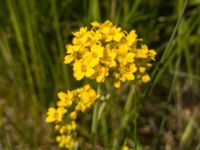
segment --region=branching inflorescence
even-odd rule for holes
[[[94,80],[98,83],[102,83],[106,80],[112,83],[115,88],[119,88],[122,83],[129,81],[135,82],[137,81],[146,83],[146,82],[150,81],[150,77],[147,72],[147,69],[153,65],[149,62],[156,60],[155,59],[156,52],[152,49],[148,49],[147,45],[142,44],[142,40],[137,37],[135,30],[131,30],[129,33],[123,30],[119,27],[113,25],[110,21],[106,21],[103,23],[99,23],[95,21],[91,23],[92,27],[89,31],[87,27],[81,27],[79,31],[73,33],[74,37],[71,44],[67,44],[67,54],[64,59],[64,64],[72,64],[73,68],[73,74],[76,79],[79,80],[83,79],[85,77]],[[84,112],[87,110],[96,102],[100,95],[99,96],[93,88],[89,85],[86,85],[81,88],[76,89],[71,91],[63,92],[58,93],[59,100],[57,103],[57,108],[52,107],[48,109],[46,121],[48,123],[55,122],[55,128],[59,133],[56,139],[60,147],[64,147],[68,149],[72,149],[75,144],[75,133],[77,126],[76,120],[78,112]]]
[[[147,74],[146,70],[152,66],[150,61],[155,59],[156,51],[148,49],[147,45],[141,43],[141,39],[138,39],[135,30],[133,30],[128,33],[126,31],[122,31],[120,27],[113,26],[113,25],[109,20],[101,24],[96,21],[92,23],[92,29],[88,31],[87,27],[81,27],[79,31],[73,33],[74,37],[72,43],[66,46],[67,50],[67,55],[65,58],[65,63],[67,64],[71,63],[73,66],[73,72],[74,76],[78,81],[86,77],[90,79],[95,79],[99,83],[103,83],[106,79],[113,83],[116,88],[120,87],[121,83],[128,81],[141,80],[144,82],[148,82],[150,80],[150,76]]]
[[[48,109],[46,121],[47,123],[51,123],[54,122],[55,124],[55,129],[61,134],[56,137],[57,142],[59,142],[59,146],[62,147],[69,148],[67,149],[72,149],[74,145],[74,136],[75,130],[77,127],[77,125],[75,121],[77,117],[78,112],[84,112],[94,104],[98,97],[99,97],[94,89],[92,89],[90,85],[86,85],[83,87],[75,90],[64,92],[59,92],[58,95],[59,100],[57,103],[57,108],[52,107]]]

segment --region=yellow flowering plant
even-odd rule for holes
[[[123,31],[120,27],[114,26],[109,20],[101,23],[95,21],[91,23],[92,26],[90,30],[86,27],[81,27],[79,31],[73,33],[72,43],[66,45],[67,53],[64,59],[64,64],[71,64],[73,68],[73,75],[77,80],[81,80],[87,78],[94,80],[99,84],[108,81],[116,88],[120,88],[121,84],[128,81],[145,83],[151,80],[147,70],[152,66],[151,61],[155,61],[156,51],[149,49],[146,44],[142,44],[142,40],[138,38],[135,30],[131,30],[130,32]],[[59,134],[56,138],[56,140],[61,148],[73,149],[75,146],[75,136],[77,125],[76,119],[79,112],[85,112],[93,106],[100,96],[89,84],[77,89],[65,92],[59,92],[58,97],[57,108],[51,107],[48,110],[46,120],[47,123],[54,123],[55,127]],[[129,148],[125,146],[124,150]]]
[[[84,112],[92,106],[95,102],[99,96],[93,88],[89,85],[86,85],[81,88],[76,89],[71,91],[63,92],[59,92],[58,95],[59,100],[58,100],[57,104],[57,108],[51,107],[48,110],[46,120],[47,123],[53,123],[55,124],[55,128],[59,133],[60,134],[56,137],[56,141],[59,143],[59,147],[63,147],[68,149],[72,149],[73,148],[75,143],[74,136],[75,131],[77,127],[76,119],[79,111]]]
[[[114,87],[119,88],[122,83],[128,81],[136,81],[140,80],[146,83],[151,80],[146,70],[152,66],[150,62],[155,60],[156,53],[153,49],[148,49],[147,45],[141,43],[141,39],[138,39],[137,35],[134,29],[129,32],[124,31],[119,27],[113,25],[110,21],[106,21],[103,23],[99,23],[95,21],[91,23],[92,27],[89,31],[87,27],[81,27],[79,31],[73,33],[74,37],[72,43],[66,46],[67,50],[67,54],[64,63],[67,64],[72,64],[73,68],[73,74],[76,79],[80,80],[86,77],[90,79],[95,79],[97,83],[101,83],[108,80],[114,84]]]

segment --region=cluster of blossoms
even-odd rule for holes
[[[86,85],[83,87],[75,90],[64,92],[59,92],[58,95],[59,100],[58,100],[57,104],[57,108],[51,107],[48,110],[46,120],[47,123],[55,123],[55,128],[59,133],[60,134],[56,137],[56,141],[59,143],[59,147],[68,148],[66,149],[71,149],[74,147],[75,141],[74,139],[75,131],[77,127],[76,121],[77,115],[79,111],[84,112],[90,108],[95,102],[98,98],[99,97],[94,89],[92,89],[90,85]]]
[[[156,52],[152,49],[148,49],[147,45],[141,43],[141,39],[138,39],[135,30],[128,32],[124,31],[119,27],[113,25],[110,21],[106,21],[102,23],[95,22],[91,23],[92,27],[89,31],[86,27],[81,27],[79,31],[73,33],[74,37],[72,43],[66,46],[67,50],[67,54],[64,61],[65,64],[72,64],[73,68],[73,74],[76,79],[79,80],[83,79],[85,77],[96,80],[97,83],[102,83],[106,80],[110,81],[114,86],[114,87],[119,88],[121,84],[127,81],[141,81],[145,83],[150,81],[150,77],[147,72],[147,69],[153,65],[149,62],[156,60],[155,59]],[[96,101],[99,97],[99,96],[94,89],[92,89],[90,85],[85,85],[84,87],[76,89],[71,91],[63,92],[58,93],[59,100],[57,103],[57,108],[52,107],[48,109],[46,121],[48,123],[55,123],[55,128],[59,133],[56,139],[60,147],[72,150],[75,145],[75,135],[77,126],[76,119],[79,112],[84,112],[90,108]],[[126,150],[130,150],[126,145],[121,149]]]
[[[65,57],[64,64],[73,64],[73,74],[76,79],[80,80],[86,77],[90,79],[95,79],[99,83],[103,83],[106,79],[113,83],[116,88],[120,87],[121,83],[128,81],[139,81],[146,82],[150,81],[150,77],[147,73],[146,70],[152,66],[150,61],[155,60],[156,51],[148,49],[147,45],[141,43],[141,39],[138,39],[135,30],[128,32],[124,31],[119,27],[114,26],[110,21],[105,21],[104,23],[100,23],[96,22],[91,23],[92,27],[90,31],[85,27],[81,27],[79,31],[73,33],[74,37],[72,43],[66,46],[67,50],[67,54]]]

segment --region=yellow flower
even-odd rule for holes
[[[112,25],[112,23],[108,21],[106,21],[100,28],[100,32],[104,34],[105,38],[105,41],[108,42],[113,41],[111,40],[118,42],[121,40],[124,35],[124,34],[125,33],[121,32],[121,28],[118,28]]]
[[[102,46],[98,45],[92,45],[91,48],[91,55],[92,59],[91,57],[91,63],[90,61],[91,66],[94,66],[98,64],[100,59],[103,55],[104,48]]]
[[[119,42],[121,40],[124,35],[123,33],[119,32],[115,33],[113,36],[113,40],[117,42]]]
[[[147,67],[152,67],[152,64],[151,63],[147,63],[146,66]]]
[[[61,148],[65,148],[71,150],[73,149],[75,141],[74,139],[74,135],[75,131],[77,128],[77,124],[75,121],[77,117],[79,111],[85,112],[88,109],[95,103],[98,97],[99,97],[94,89],[88,84],[82,87],[71,91],[63,92],[59,92],[58,94],[59,100],[57,104],[58,108],[56,109],[52,107],[48,109],[47,115],[46,122],[51,123],[51,122],[55,122],[55,130],[59,132],[60,135],[56,137],[56,140]]]
[[[63,115],[68,111],[64,108],[62,107],[60,107],[57,109],[56,109],[52,107],[48,109],[46,121],[47,123],[54,122],[58,122],[62,121]]]
[[[149,50],[149,53],[148,54],[151,59],[155,61],[155,58],[156,54],[157,54],[155,50]]]
[[[139,67],[139,69],[140,73],[144,73],[146,70],[146,68],[144,67]]]
[[[60,107],[64,107],[71,106],[73,102],[72,100],[73,96],[73,93],[68,91],[67,93],[61,92],[58,93],[58,98],[59,96],[60,101],[58,101],[57,105]]]
[[[129,53],[127,52],[131,49],[130,48],[126,42],[120,42],[118,48],[116,52],[117,52],[118,56],[123,55],[127,53]]]
[[[70,113],[70,117],[73,121],[74,120],[77,118],[77,113],[78,112],[74,111]]]
[[[114,82],[114,86],[115,88],[119,88],[121,86],[121,82],[117,80],[117,81]]]
[[[66,46],[67,52],[67,54],[70,54],[68,55],[66,55],[64,59],[64,63],[67,64],[68,64],[76,60],[80,52],[81,54],[83,50],[84,52],[84,48],[82,47],[80,46],[82,45],[73,45],[69,44]]]
[[[94,89],[92,89],[89,85],[85,85],[81,90],[80,95],[79,93],[80,101],[77,105],[76,108],[76,110],[81,110],[79,111],[85,112],[89,107],[90,109],[90,107],[97,99],[99,97]]]
[[[90,24],[94,27],[92,28],[98,28],[100,25],[101,24],[96,21],[95,21]]]
[[[62,126],[60,124],[56,124],[54,128],[56,129],[54,130],[58,130],[57,131],[61,129]]]
[[[99,70],[98,74],[96,78],[96,81],[99,83],[104,82],[106,77],[107,75],[108,77],[108,68],[104,67],[100,67]]]
[[[137,71],[137,67],[136,67],[135,63],[131,63],[130,65],[127,65],[128,70],[132,73],[135,73]]]
[[[102,40],[103,37],[101,32],[98,30],[97,31],[91,30],[90,32],[89,30],[88,37],[88,41],[83,45],[86,47],[90,47],[91,45],[100,44],[100,42],[98,41]]]
[[[65,58],[64,63],[67,64],[71,63],[74,59],[75,58],[71,55],[69,55],[65,56],[64,60]]]
[[[66,126],[61,126],[59,130],[59,132],[61,135],[66,133],[68,131]]]
[[[127,42],[128,46],[130,46],[136,42],[137,41],[137,37],[136,32],[135,30],[131,30],[130,32],[126,37]]]
[[[67,53],[70,54],[74,54],[74,53],[79,51],[81,47],[81,45],[76,45],[68,44],[67,46],[66,44]]]
[[[122,150],[133,150],[131,149],[127,146],[123,146]]]
[[[60,135],[62,136],[58,136],[57,135],[56,140],[59,144],[59,147],[64,148],[68,148],[66,149],[72,150],[72,149],[74,145],[74,139],[69,135]]]
[[[116,53],[114,49],[111,49],[110,45],[106,45],[104,52],[104,55],[102,59],[101,58],[101,63],[103,63],[106,67],[111,68],[116,66],[116,62],[115,57],[116,59]]]
[[[128,53],[124,54],[122,54],[122,55],[118,57],[118,60],[121,64],[126,65],[127,63],[131,63],[135,61],[134,60],[135,54],[131,52]]]
[[[147,75],[142,76],[142,81],[145,83],[149,82],[151,78],[150,77],[150,76],[146,74]]]
[[[71,129],[74,130],[77,128],[77,125],[75,121],[72,121],[71,124]]]
[[[87,27],[81,27],[79,31],[75,32],[73,32],[73,34],[75,37],[79,37],[84,35],[87,31]]]
[[[119,77],[119,80],[124,82],[127,81],[131,81],[135,79],[135,75],[134,74],[137,70],[137,68],[135,64],[134,63],[130,63],[132,64],[129,64],[125,66],[122,65],[120,68],[120,73],[118,79]]]
[[[142,49],[139,49],[136,55],[137,58],[147,58],[148,50],[148,49],[146,45],[142,45],[141,48]]]
[[[84,76],[89,77],[91,77],[95,72],[95,71],[92,67],[91,65],[87,65],[90,63],[89,60],[85,61],[86,60],[79,60],[81,61],[77,61],[75,62],[73,67],[74,75],[77,80],[81,80]],[[86,63],[88,62],[88,64]]]

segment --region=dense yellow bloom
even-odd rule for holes
[[[57,105],[60,107],[64,107],[71,106],[73,101],[72,100],[73,95],[71,91],[70,93],[69,90],[67,93],[61,92],[58,93],[58,98],[59,96],[60,101],[58,101]]]
[[[88,85],[84,86],[81,90],[80,88],[80,92],[79,96],[80,100],[76,106],[75,109],[84,112],[89,108],[91,107],[91,106],[97,99],[99,97],[94,89],[93,89]]]
[[[77,125],[75,121],[72,121],[67,124],[63,125],[56,129],[60,132],[59,133],[63,135],[64,134],[71,134],[71,132],[72,132],[76,129]]]
[[[46,121],[48,123],[52,123],[52,122],[56,123],[55,126],[55,130],[59,132],[60,135],[57,136],[56,140],[59,144],[59,147],[65,148],[70,150],[73,149],[75,141],[74,137],[72,137],[72,136],[75,131],[77,127],[77,125],[75,121],[78,115],[78,111],[84,112],[90,108],[96,101],[99,97],[95,90],[89,85],[86,85],[81,88],[76,89],[71,91],[63,92],[59,92],[58,95],[59,100],[58,100],[57,104],[58,108],[54,108],[52,107],[48,109]],[[82,32],[86,31],[82,28]],[[73,33],[77,35],[79,34],[77,33]],[[103,56],[100,53],[99,56]]]
[[[81,80],[85,78],[88,78],[92,80],[96,80],[97,83],[102,83],[106,80],[110,81],[116,88],[120,87],[122,83],[129,81],[135,82],[138,81],[145,83],[149,82],[151,79],[147,72],[148,69],[152,66],[151,61],[155,61],[156,52],[153,50],[148,48],[147,44],[141,44],[142,40],[138,38],[135,30],[131,30],[130,32],[123,31],[121,28],[114,25],[109,21],[101,23],[95,21],[91,23],[92,26],[90,30],[86,27],[81,27],[79,31],[73,32],[73,38],[71,43],[66,45],[67,53],[64,59],[64,64],[72,64],[73,71],[73,75],[77,80]],[[56,140],[61,148],[66,148],[70,150],[74,148],[76,142],[74,137],[77,127],[76,120],[80,112],[84,112],[88,110],[95,103],[99,96],[93,88],[89,85],[85,85],[85,86],[71,91],[63,92],[59,92],[58,97],[57,108],[50,107],[47,113],[46,122],[51,123],[55,123],[55,129],[59,134],[56,139]],[[122,150],[130,150],[127,146],[123,146]]]
[[[100,23],[96,21],[91,23],[92,27],[89,31],[87,27],[81,27],[79,31],[73,33],[74,37],[71,44],[66,45],[67,52],[64,63],[67,64],[71,63],[73,66],[73,74],[76,79],[80,80],[86,77],[90,79],[95,79],[98,83],[102,83],[107,79],[113,83],[116,88],[120,87],[121,83],[128,81],[132,81],[139,80],[145,83],[151,80],[146,71],[151,65],[150,61],[155,60],[156,52],[153,50],[149,50],[147,45],[141,43],[141,39],[137,39],[137,35],[135,30],[131,30],[129,33],[123,30],[119,27],[115,26],[109,21],[105,21],[104,23]]]
[[[63,147],[71,150],[72,148],[73,150],[74,142],[75,142],[73,138],[69,135],[60,135],[62,136],[58,136],[57,135],[56,140],[59,144],[59,147],[63,148]]]
[[[91,66],[91,60],[93,59],[89,59],[85,60],[87,59],[81,59],[83,60],[78,60],[75,62],[73,67],[74,75],[75,76],[77,80],[81,80],[84,76],[89,77],[90,77],[95,73],[95,69]]]

